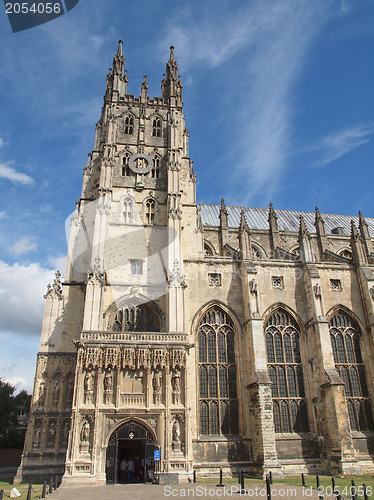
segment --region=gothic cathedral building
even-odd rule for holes
[[[146,74],[138,98],[127,93],[128,81],[121,40],[107,79],[102,113],[96,127],[95,146],[84,169],[82,193],[71,220],[70,238],[65,276],[58,274],[45,295],[46,303],[36,370],[32,404],[24,450],[16,481],[50,478],[51,474],[63,475],[63,482],[110,483],[121,481],[120,464],[123,459],[139,458],[144,478],[157,473],[178,473],[180,480],[188,480],[195,469],[199,475],[216,473],[221,466],[228,475],[242,469],[259,478],[270,470],[277,475],[305,472],[355,473],[374,470],[374,255],[373,251],[374,219],[312,213],[227,206],[196,203],[196,179],[188,149],[189,136],[183,112],[182,85],[172,47],[161,87],[162,97],[149,98]]]

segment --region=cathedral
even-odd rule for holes
[[[225,475],[234,475],[241,469],[253,477],[263,477],[269,470],[275,475],[322,472],[340,474],[374,471],[374,255],[373,251],[374,219],[326,214],[279,210],[226,206],[224,200],[216,205],[198,204],[196,198],[196,178],[189,154],[189,136],[183,112],[182,83],[172,46],[161,85],[161,97],[149,98],[146,74],[138,98],[127,93],[128,80],[121,40],[108,74],[101,116],[97,123],[94,148],[83,171],[82,193],[72,216],[65,276],[58,273],[45,294],[45,307],[30,415],[22,459],[14,482],[44,480],[59,474],[65,484],[100,484],[121,482],[121,462],[138,460],[142,480],[173,475],[181,481],[190,481],[194,471],[199,475],[217,475],[221,466]]]

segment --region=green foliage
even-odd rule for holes
[[[21,391],[18,395],[14,395],[16,388],[9,383],[1,379],[0,380],[0,448],[22,448],[26,429],[20,423],[18,418],[19,414],[28,415],[30,408],[31,396],[25,391]]]

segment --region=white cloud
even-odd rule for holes
[[[8,144],[0,137],[0,148]]]
[[[0,260],[0,333],[18,333],[24,335],[40,335],[44,305],[43,295],[46,291],[47,284],[53,282],[54,274],[53,270],[41,268],[38,263],[33,263],[27,266],[16,264],[10,265]]]
[[[18,172],[15,169],[4,163],[0,163],[0,178],[4,178],[9,180],[13,182],[24,184],[33,184],[34,180],[26,174]]]
[[[317,159],[312,165],[316,167],[322,167],[340,158],[363,144],[370,142],[370,138],[374,133],[374,128],[373,124],[368,126],[355,126],[343,129],[314,142],[308,150],[316,155]]]
[[[291,149],[293,104],[292,91],[302,70],[308,49],[315,36],[329,15],[330,2],[284,1],[270,0],[266,2],[257,0],[250,3],[244,8],[232,9],[230,16],[225,9],[218,9],[212,17],[208,11],[198,20],[190,8],[185,8],[170,19],[167,33],[159,46],[164,48],[167,40],[173,41],[178,59],[181,63],[181,72],[188,75],[195,67],[214,68],[219,71],[222,93],[219,106],[228,123],[235,124],[228,133],[227,142],[230,146],[223,161],[231,166],[230,180],[235,188],[232,193],[230,202],[250,203],[253,197],[262,191],[267,200],[278,187]],[[229,66],[232,58],[237,58],[234,65]],[[219,70],[221,65],[228,70]]]
[[[10,252],[16,255],[24,255],[26,254],[37,250],[37,245],[33,239],[27,236],[22,238],[13,244],[14,245],[10,248]]]
[[[62,255],[64,256],[60,256],[48,259],[48,263],[53,269],[58,270],[64,275],[66,267],[66,255]]]
[[[16,387],[16,392],[29,389],[28,388],[28,381],[23,377],[18,376],[14,376],[14,377],[4,379],[6,383],[7,382],[11,384],[11,385]]]

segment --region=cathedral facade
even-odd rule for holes
[[[65,277],[57,273],[54,283],[48,287],[30,416],[22,460],[15,480],[41,480],[58,473],[67,482],[105,483],[121,481],[120,463],[133,457],[141,461],[143,478],[159,473],[174,473],[186,481],[196,469],[198,474],[236,473],[240,468],[259,478],[270,470],[276,475],[304,472],[356,473],[374,470],[374,433],[373,410],[374,384],[374,257],[371,237],[374,233],[374,219],[323,214],[261,209],[196,203],[196,177],[188,150],[189,135],[183,114],[182,85],[172,47],[161,87],[163,96],[150,99],[146,74],[138,97],[127,94],[127,78],[121,40],[107,79],[102,115],[96,126],[95,145],[84,169],[82,193],[72,217]]]

